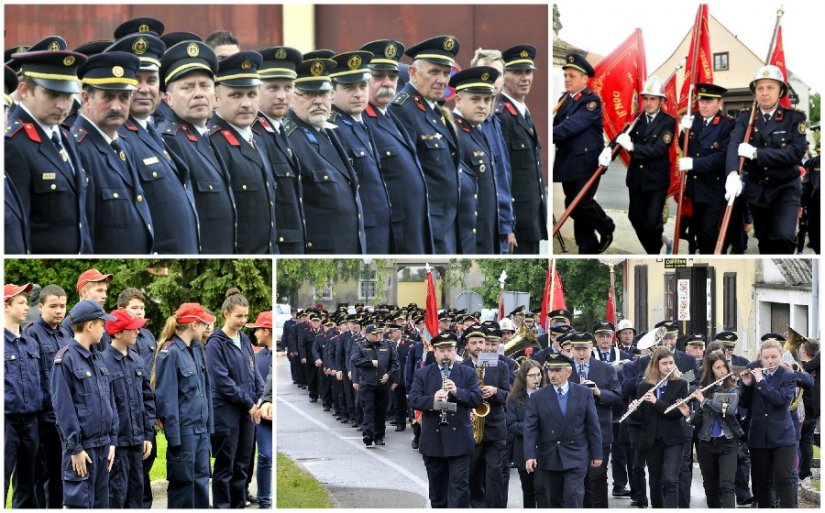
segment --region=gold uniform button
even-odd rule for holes
[[[478,233],[477,232],[476,228],[473,228],[472,233],[474,234]]]
[[[328,176],[329,175],[324,175],[323,178],[323,180],[327,181],[329,179]]]
[[[155,179],[158,175],[156,171],[152,173],[152,175]]]
[[[290,177],[291,176],[289,172],[287,172],[285,176],[288,177]]]
[[[387,151],[386,154],[387,156],[391,156],[391,152],[389,151]]]
[[[242,185],[242,189],[245,190],[247,190],[247,185],[243,184],[245,185]]]
[[[213,190],[213,187],[210,183],[208,186],[209,190]]]
[[[311,248],[312,247],[312,243],[310,242],[308,242],[307,245],[308,248]]]
[[[360,156],[364,156],[365,154],[364,150],[363,152],[362,150],[360,153]]]
[[[50,187],[51,190],[56,190],[57,188],[56,184],[51,184]]]
[[[136,198],[139,203],[143,201],[143,196],[139,194],[138,196],[137,194],[137,198]]]
[[[437,143],[434,145],[434,148],[437,148],[435,149],[439,148],[439,144]]]
[[[284,242],[284,238],[283,237],[279,237],[278,240],[278,242]]]
[[[119,195],[116,191],[114,194],[113,192],[113,197],[117,199],[118,197],[119,199]]]

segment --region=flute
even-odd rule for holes
[[[627,419],[642,403],[642,399],[637,399],[629,404],[628,411],[617,421],[620,423]],[[651,393],[655,392],[662,384],[670,378],[670,376],[679,368],[674,368],[652,388],[647,392]]]
[[[697,397],[692,394],[687,397],[680,399],[677,402],[670,406],[665,410],[665,414],[680,406]],[[731,372],[726,375],[718,380],[699,390],[701,394],[718,384],[722,382],[726,379],[734,374],[734,372]]]
[[[780,365],[776,365],[778,366],[768,367],[759,367],[751,369],[746,369],[740,373],[752,373],[752,371],[758,370],[764,372],[774,370],[780,367]]]

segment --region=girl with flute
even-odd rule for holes
[[[659,347],[654,350],[645,372],[644,379],[637,385],[637,401],[642,401],[632,416],[642,422],[642,434],[640,438],[640,449],[648,468],[651,504],[653,508],[678,508],[678,487],[679,469],[682,456],[683,445],[688,441],[681,424],[684,414],[676,410],[664,413],[668,406],[688,396],[688,383],[680,378],[681,375],[677,369],[672,351],[666,347]]]
[[[768,339],[761,345],[760,352],[761,368],[751,368],[741,374],[741,404],[750,410],[751,421],[748,433],[748,443],[752,467],[752,484],[759,508],[773,508],[772,486],[782,508],[797,508],[797,496],[795,466],[796,458],[796,435],[789,408],[796,391],[796,378],[793,372],[784,368],[781,364],[782,345],[775,339]],[[760,363],[753,363],[748,367],[755,367]]]
[[[708,353],[705,357],[700,387],[690,395],[698,401],[698,407],[690,418],[690,423],[696,427],[698,435],[697,455],[702,475],[708,508],[736,508],[734,485],[737,464],[737,452],[738,440],[743,431],[736,418],[738,400],[732,399],[730,394],[737,395],[737,385],[730,366],[723,351],[717,350]],[[690,415],[690,407],[685,401],[678,405],[679,411],[686,416]]]

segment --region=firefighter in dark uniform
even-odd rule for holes
[[[275,204],[276,196],[274,176],[265,137],[252,126],[257,119],[260,82],[258,71],[262,63],[262,57],[257,52],[243,51],[232,55],[219,62],[219,68],[215,79],[216,85],[217,109],[210,123],[209,136],[216,153],[225,164],[230,176],[232,190],[236,200],[237,222],[237,252],[245,254],[277,254]]]
[[[4,236],[4,244],[5,254],[27,254],[31,253],[30,230],[28,218],[24,211],[22,201],[8,174],[5,174],[4,181],[5,223]],[[4,80],[5,92],[4,113],[8,113],[10,108],[15,104],[11,93],[17,89],[18,81],[15,71],[6,64]]]
[[[80,161],[74,138],[60,126],[69,111],[72,95],[80,92],[77,80],[77,69],[87,58],[80,53],[62,51],[41,51],[13,54],[14,61],[21,66],[20,72],[21,78],[17,90],[19,101],[9,113],[5,139],[5,166],[6,174],[19,198],[20,215],[27,220],[30,231],[30,250],[34,253],[74,254],[92,252],[92,241],[86,210],[87,178]],[[6,223],[13,221],[6,210]],[[24,253],[25,244],[15,253]],[[37,88],[44,89],[43,94],[37,94]],[[6,194],[7,205],[11,198]],[[6,224],[7,234],[11,231]]]
[[[722,216],[725,208],[724,193],[724,184],[726,176],[725,159],[731,131],[733,127],[733,120],[726,115],[722,107],[722,98],[728,89],[717,85],[706,83],[697,83],[695,87],[699,109],[681,120],[680,127],[683,131],[689,129],[690,133],[687,155],[679,160],[679,171],[687,173],[685,194],[690,200],[693,212],[691,223],[693,232],[697,237],[700,254],[713,254]],[[684,132],[680,136],[679,146],[683,148]]]
[[[312,355],[312,349],[316,336],[321,335],[321,318],[317,312],[312,311],[309,316],[309,325],[303,330],[299,331],[298,350],[301,362],[304,368],[306,382],[310,400],[313,403],[318,401],[319,387],[318,373]]]
[[[621,133],[615,141],[632,155],[628,168],[626,182],[629,192],[629,205],[628,216],[640,242],[647,254],[658,254],[663,246],[662,236],[664,232],[663,210],[670,181],[670,165],[669,149],[673,141],[676,122],[673,117],[661,110],[661,103],[666,99],[662,82],[655,76],[648,79],[643,86],[642,96],[645,114],[641,118],[630,133]]]
[[[460,154],[457,137],[453,128],[438,103],[443,97],[460,45],[455,36],[439,36],[417,43],[403,53],[413,59],[413,64],[409,67],[410,81],[396,96],[389,109],[401,123],[416,145],[416,151],[427,182],[427,194],[434,245],[434,253],[445,254],[472,253],[473,248],[459,248],[458,219]]]
[[[225,165],[214,150],[208,134],[207,122],[212,115],[215,99],[213,79],[218,70],[217,59],[213,51],[205,44],[195,41],[183,41],[167,49],[161,60],[160,80],[172,114],[158,129],[171,153],[180,157],[190,174],[200,226],[200,240],[201,252],[205,254],[231,254],[236,252],[237,219],[235,198],[230,185],[230,177]]]
[[[499,225],[498,192],[493,165],[494,156],[492,149],[481,127],[481,123],[487,118],[492,110],[494,102],[495,82],[500,74],[496,69],[488,66],[477,66],[460,71],[451,78],[450,85],[456,92],[456,106],[453,114],[456,124],[461,151],[462,171],[474,177],[477,188],[476,204],[473,216],[476,245],[473,251],[464,251],[479,254],[498,254],[500,250],[498,229]],[[459,222],[462,223],[462,211],[459,215]]]
[[[326,128],[327,119],[331,111],[332,89],[329,73],[337,65],[332,59],[316,58],[302,61],[297,68],[298,77],[295,81],[296,90],[288,119],[284,124],[289,143],[301,163],[304,214],[306,222],[306,252],[314,254],[364,254],[366,247],[362,207],[358,189],[358,179],[334,130]]]
[[[474,449],[474,445],[470,415],[471,410],[482,404],[482,393],[474,369],[456,362],[456,336],[450,332],[442,332],[431,340],[435,362],[416,370],[412,383],[408,404],[414,409],[422,411],[420,445],[419,451],[423,457],[429,483],[429,498],[433,508],[447,508],[470,507],[469,480],[469,467]],[[444,402],[454,403],[455,411],[444,410]]]
[[[39,441],[38,415],[43,409],[43,375],[41,371],[40,350],[35,339],[21,334],[21,327],[29,310],[27,296],[32,288],[32,283],[20,286],[9,284],[4,285],[4,427],[4,498],[8,496],[8,491],[12,478],[14,490],[12,504],[14,508],[33,508],[37,506],[35,491],[35,472]]]
[[[398,367],[398,359],[395,347],[383,338],[383,328],[377,324],[371,324],[366,327],[366,343],[353,351],[351,358],[351,364],[359,370],[359,390],[360,402],[364,416],[362,425],[363,431],[363,442],[368,448],[373,446],[373,442],[377,445],[384,445],[385,427],[385,420],[389,397],[389,391],[390,383],[397,379]]]
[[[138,88],[133,96],[128,120],[117,131],[131,143],[136,158],[138,177],[145,194],[147,203],[155,223],[155,236],[153,250],[158,253],[173,254],[196,254],[200,252],[199,235],[199,225],[189,170],[181,160],[175,162],[154,125],[152,115],[159,100],[159,71],[160,59],[165,50],[165,44],[160,39],[149,34],[139,33],[124,37],[109,47],[106,51],[121,51],[134,53],[140,60],[140,68],[137,74]]]
[[[370,254],[388,254],[392,252],[391,205],[386,185],[382,175],[382,167],[377,152],[377,146],[370,129],[365,125],[363,112],[368,104],[370,73],[366,66],[372,58],[372,53],[364,51],[356,51],[338,54],[332,58],[338,64],[330,74],[334,89],[332,110],[329,121],[336,126],[335,132],[357,176],[359,186],[358,191],[363,209],[364,227],[366,238],[366,252]]]
[[[167,51],[177,44],[183,41],[189,41],[202,42],[202,38],[195,34],[188,32],[172,32],[161,35],[160,38],[166,46]],[[158,106],[153,116],[158,127],[167,122],[174,121],[175,117],[175,113],[170,105],[168,97],[164,96]],[[165,89],[163,81],[161,79],[161,91]]]
[[[499,96],[496,112],[501,122],[505,140],[509,143],[512,174],[512,193],[515,222],[515,233],[518,245],[515,249],[515,253],[526,254],[539,254],[539,241],[548,239],[547,227],[546,186],[544,181],[541,160],[541,146],[537,128],[533,121],[528,108],[524,103],[532,85],[536,47],[525,43],[502,51],[505,66],[503,91]]]
[[[821,210],[820,199],[820,141],[817,140],[815,150],[817,154],[808,159],[804,165],[806,173],[802,181],[802,203],[804,210],[804,217],[807,221],[808,228],[809,246],[816,254],[820,254],[820,231],[821,223],[820,214]]]
[[[389,39],[373,41],[362,46],[361,50],[372,52],[374,56],[367,65],[372,77],[369,84],[370,98],[363,119],[371,132],[381,164],[381,172],[390,198],[392,234],[395,252],[399,254],[432,254],[432,238],[426,179],[416,152],[416,145],[403,126],[388,108],[396,93],[399,71],[398,59],[403,55],[404,45],[397,41]]]
[[[294,81],[297,75],[295,71],[297,65],[302,59],[302,55],[297,49],[286,47],[271,47],[258,50],[263,59],[259,73],[261,81],[259,116],[252,128],[271,137],[270,156],[272,168],[277,186],[275,206],[276,212],[277,245],[280,254],[303,254],[305,250],[305,234],[300,165],[287,140],[283,126],[293,97]]]
[[[138,82],[136,75],[140,65],[139,57],[130,53],[113,51],[91,56],[79,71],[83,86],[83,110],[71,130],[77,143],[81,161],[89,177],[88,198],[88,214],[93,233],[93,248],[96,253],[117,254],[146,254],[152,252],[154,232],[153,222],[146,198],[138,178],[132,143],[127,142],[135,136],[124,137],[116,131],[127,119],[132,92],[136,90]],[[114,112],[120,113],[120,117],[113,117]]]
[[[51,394],[56,416],[58,429],[63,447],[63,506],[70,508],[109,508],[109,473],[113,465],[119,425],[110,373],[106,366],[101,352],[90,349],[100,340],[104,332],[104,321],[111,321],[116,319],[106,313],[95,301],[82,300],[74,306],[67,317],[74,335],[73,339],[56,353],[51,385]]]
[[[331,329],[336,323],[330,318],[322,317],[322,331],[315,336],[311,350],[312,360],[318,378],[319,388],[319,396],[321,400],[324,411],[331,411],[333,404],[333,398],[329,373],[328,370],[328,362],[325,358],[330,337],[332,336]]]
[[[758,69],[750,85],[751,92],[755,95],[758,108],[753,130],[749,141],[742,141],[752,112],[748,109],[740,112],[731,136],[731,143],[728,148],[726,164],[729,192],[738,195],[740,190],[752,213],[755,233],[761,254],[793,254],[796,247],[795,233],[801,194],[800,169],[801,159],[806,149],[806,119],[803,112],[782,107],[778,101],[789,93],[782,72],[777,66],[769,65]],[[730,173],[738,170],[740,157],[745,157],[744,191],[739,176]]]
[[[395,431],[405,431],[408,414],[407,416],[407,389],[405,381],[405,375],[407,363],[407,359],[410,353],[413,343],[403,332],[402,324],[398,324],[398,318],[395,323],[386,324],[387,335],[390,342],[395,345],[399,365],[397,374],[390,388],[392,393],[395,406],[394,417],[395,427]]]
[[[600,164],[597,151],[603,146],[603,132],[602,103],[600,97],[587,87],[587,80],[595,75],[592,66],[579,54],[571,53],[566,56],[562,67],[565,77],[565,93],[559,98],[553,119],[553,141],[556,146],[553,174],[553,182],[561,182],[565,197],[565,207],[569,206]],[[615,225],[594,198],[599,184],[598,179],[571,214],[574,224],[574,236],[580,254],[592,254],[604,252],[611,243]]]

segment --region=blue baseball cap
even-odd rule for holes
[[[97,302],[89,300],[80,300],[69,312],[68,316],[73,324],[86,321],[100,319],[108,321],[115,321],[117,317],[107,314],[105,311]]]

